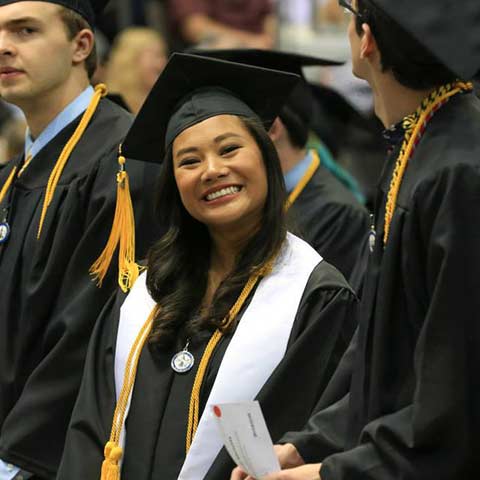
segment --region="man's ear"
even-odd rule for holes
[[[376,42],[370,27],[368,24],[364,23],[362,26],[362,33],[360,47],[360,57],[363,59],[371,58],[378,50]]]
[[[73,40],[73,51],[72,60],[74,64],[78,64],[86,60],[94,47],[94,33],[89,29],[83,29],[79,31]]]
[[[274,142],[278,141],[281,137],[283,133],[283,128],[284,128],[279,117],[277,117],[270,128],[269,132],[268,133],[272,141]]]

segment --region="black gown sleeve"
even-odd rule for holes
[[[443,171],[417,189],[410,214],[411,228],[407,229],[403,241],[415,247],[417,255],[412,256],[408,268],[418,273],[421,264],[425,271],[424,287],[429,299],[424,318],[418,319],[419,333],[415,350],[414,364],[415,388],[411,404],[374,420],[365,425],[356,448],[329,457],[324,461],[321,471],[322,480],[339,480],[357,478],[368,480],[388,480],[392,479],[419,480],[431,479],[444,480],[477,478],[480,465],[480,378],[477,371],[480,360],[480,336],[478,280],[480,269],[480,211],[477,207],[480,201],[480,173],[478,167],[460,165]]]
[[[81,386],[73,412],[66,438],[64,452],[57,476],[57,480],[92,479],[98,479],[103,459],[104,447],[110,436],[111,425],[116,402],[114,372],[114,349],[120,309],[125,297],[123,292],[119,292],[110,299],[99,317],[91,337],[85,362],[84,373]]]
[[[322,211],[322,218],[314,220],[311,225],[311,244],[326,261],[338,268],[356,291],[364,274],[361,268],[356,263],[363,258],[369,231],[369,216],[366,210],[356,206],[333,202],[325,205]]]
[[[350,398],[349,391],[356,350],[358,330],[352,338],[349,346],[339,364],[327,387],[321,396],[309,420],[302,430],[288,432],[279,440],[280,444],[292,443],[306,463],[315,463],[330,455],[343,451],[346,445],[346,436],[349,402]]]

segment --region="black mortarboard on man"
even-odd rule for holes
[[[471,80],[480,70],[480,37],[479,33],[480,17],[480,3],[476,0],[418,0],[369,0],[431,52],[437,59],[459,77],[464,80]]]
[[[77,12],[80,15],[86,20],[91,27],[94,27],[97,16],[102,13],[102,12],[110,0],[38,0],[30,0],[33,1],[39,1],[56,4]],[[0,0],[0,7],[6,5],[20,2],[26,0]]]

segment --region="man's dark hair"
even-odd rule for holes
[[[357,0],[357,9],[360,15],[355,17],[357,35],[362,35],[362,24],[368,24],[374,36],[381,55],[381,63],[383,71],[391,70],[396,80],[404,86],[416,90],[422,90],[436,87],[456,80],[456,75],[441,63],[417,40],[369,0]]]
[[[299,82],[287,100],[283,107],[279,116],[287,131],[290,141],[295,147],[304,149],[308,141],[310,125],[313,117],[313,110],[314,98],[310,87],[305,80]]]
[[[69,40],[72,40],[81,30],[86,29],[92,30],[92,28],[82,16],[76,12],[68,8],[61,6],[59,14],[66,28]],[[96,46],[94,42],[92,50],[88,57],[85,60],[85,66],[89,79],[91,79],[97,67],[97,55]]]
[[[286,129],[290,141],[296,148],[305,148],[308,140],[309,132],[309,127],[305,120],[300,117],[294,110],[287,105],[282,108],[281,114],[279,116]]]

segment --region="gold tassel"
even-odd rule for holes
[[[104,453],[104,460],[102,464],[101,473],[101,480],[120,480],[120,467],[118,462],[121,458],[123,454],[122,448],[118,446],[113,442],[109,441],[105,446]]]
[[[117,174],[117,197],[115,213],[109,238],[103,251],[98,258],[90,268],[90,273],[96,280],[98,286],[101,286],[109,267],[117,246],[119,246],[118,279],[119,285],[123,292],[129,291],[135,282],[139,275],[139,267],[135,261],[135,224],[133,207],[131,199],[129,184],[129,178],[125,168],[126,159],[121,153],[121,146],[120,144],[118,161],[120,166],[120,170]]]

